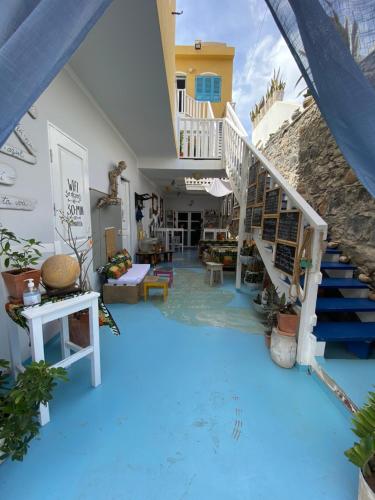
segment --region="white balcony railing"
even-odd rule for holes
[[[180,158],[191,159],[222,159],[222,135],[223,119],[205,119],[180,117],[178,121],[179,154]]]
[[[176,89],[176,107],[180,115],[193,118],[199,118],[203,119],[208,118],[214,118],[211,103],[207,101],[198,101],[189,95],[187,93],[185,89]]]

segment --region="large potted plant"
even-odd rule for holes
[[[0,256],[4,256],[4,267],[9,270],[2,272],[2,275],[10,296],[15,299],[21,299],[25,288],[25,280],[33,278],[36,288],[40,283],[40,270],[33,268],[38,262],[41,255],[39,248],[42,246],[40,241],[33,239],[27,239],[19,238],[12,232],[5,228],[0,228]]]
[[[370,392],[367,403],[359,410],[355,413],[352,421],[354,425],[353,431],[360,440],[344,453],[350,461],[360,469],[359,480],[358,500],[375,500],[375,392]]]
[[[39,418],[39,405],[48,403],[52,398],[52,393],[58,379],[67,380],[65,368],[51,368],[44,361],[34,362],[27,366],[24,372],[19,374],[13,387],[9,384],[6,372],[9,368],[9,362],[0,359],[0,462],[9,457],[13,460],[22,461],[28,450],[30,441],[39,434],[40,427]]]

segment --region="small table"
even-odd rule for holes
[[[148,297],[148,290],[151,288],[159,288],[163,290],[163,298],[164,302],[165,302],[168,296],[168,287],[169,281],[160,279],[159,278],[158,276],[149,276],[145,278],[144,283],[144,301],[146,301]]]
[[[60,320],[60,334],[62,355],[63,359],[51,366],[56,368],[61,367],[65,368],[76,362],[84,357],[89,356],[91,361],[91,381],[93,388],[101,384],[100,352],[99,335],[98,304],[99,293],[95,292],[90,292],[85,294],[57,302],[26,308],[22,311],[22,316],[26,319],[30,334],[32,360],[37,362],[45,359],[43,335],[43,324],[56,320]],[[90,333],[90,342],[89,346],[82,348],[72,343],[69,339],[69,328],[68,315],[85,309],[89,309]],[[23,371],[19,341],[18,332],[10,332],[9,337],[13,370],[17,373],[17,371]],[[50,419],[48,403],[47,405],[40,405],[40,422],[42,426],[48,423]],[[71,355],[70,350],[76,351]]]
[[[154,269],[154,276],[167,276],[168,278],[169,287],[173,286],[173,268],[167,267],[169,268],[158,268]]]
[[[167,251],[153,252],[138,252],[136,253],[137,261],[138,263],[143,264],[149,264],[153,266],[155,266],[160,260],[161,256],[163,256],[163,261],[166,262],[172,262],[173,258],[173,254],[174,252],[170,250],[165,250]]]

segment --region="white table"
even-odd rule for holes
[[[184,243],[183,244],[184,239],[184,234],[183,234],[186,229],[180,228],[158,228],[154,230],[156,233],[160,233],[162,234],[164,238],[165,248],[166,251],[170,251],[170,241],[173,246],[173,239],[175,235],[175,233],[181,233],[181,249],[183,253]]]
[[[224,229],[214,228],[204,228],[203,233],[203,240],[217,240],[218,233],[219,234],[225,234],[225,239],[229,238],[228,237],[228,230]],[[212,237],[208,238],[207,235],[208,234],[212,234]]]
[[[29,327],[30,333],[32,360],[37,362],[45,359],[43,335],[43,324],[56,320],[60,320],[60,336],[61,342],[62,360],[51,366],[56,368],[61,367],[66,368],[86,356],[90,356],[91,360],[91,382],[93,387],[97,387],[101,382],[99,329],[98,306],[98,301],[99,293],[95,292],[88,293],[54,303],[49,303],[24,309],[22,314],[26,319]],[[68,315],[84,309],[89,309],[90,338],[90,342],[89,346],[82,348],[69,340],[69,328]],[[13,372],[15,376],[18,372],[24,370],[22,363],[18,332],[9,332],[9,339]],[[47,424],[50,419],[48,405],[40,405],[40,419],[41,425]],[[72,355],[71,350],[75,352]]]

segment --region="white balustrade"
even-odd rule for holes
[[[222,156],[222,133],[223,119],[208,119],[188,118],[180,117],[178,130],[180,158],[197,159],[220,159]]]

